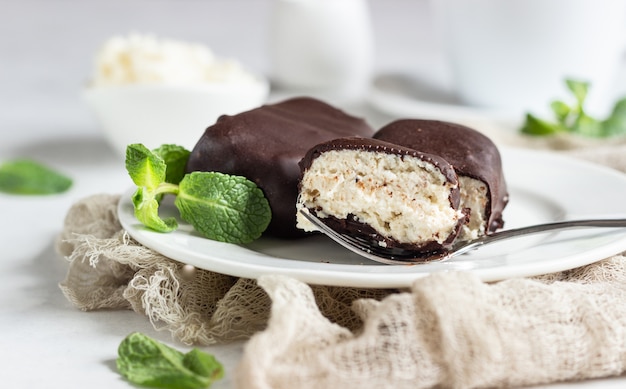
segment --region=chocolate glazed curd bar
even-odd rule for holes
[[[483,235],[492,233],[505,226],[502,213],[509,200],[507,186],[502,167],[501,156],[497,147],[487,136],[471,128],[454,123],[432,120],[403,119],[392,122],[375,133],[374,138],[440,156],[451,164],[459,177],[460,195],[460,208],[469,210],[467,223],[463,226],[458,240],[471,240]]]
[[[265,234],[281,238],[294,238],[306,236],[304,232],[296,228],[296,214],[295,210],[300,174],[298,163],[309,149],[319,143],[335,138],[351,136],[371,137],[374,131],[363,119],[352,116],[328,104],[313,98],[301,97],[262,106],[258,108],[231,116],[225,115],[220,117],[214,125],[208,127],[193,149],[186,167],[187,172],[196,171],[216,171],[224,173],[243,176],[256,183],[267,198],[272,211],[272,219]]]
[[[384,247],[406,249],[422,252],[436,252],[449,248],[459,233],[465,221],[466,215],[460,207],[460,190],[457,176],[452,166],[441,157],[379,140],[368,138],[341,138],[322,143],[310,149],[300,163],[302,173],[297,208],[306,208],[335,230],[361,236]],[[315,227],[298,213],[298,227],[308,231],[314,231]]]

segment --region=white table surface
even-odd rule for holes
[[[134,31],[149,32],[168,37],[204,42],[219,54],[237,58],[250,67],[265,73],[272,73],[266,52],[266,28],[269,0],[169,0],[103,0],[84,2],[65,0],[0,1],[0,161],[15,157],[35,158],[68,174],[74,179],[74,186],[66,194],[38,197],[0,195],[0,381],[5,388],[132,388],[115,370],[116,347],[129,332],[140,331],[183,350],[188,348],[174,342],[168,332],[154,330],[145,317],[131,311],[109,311],[83,312],[76,309],[65,299],[58,287],[66,272],[67,264],[54,250],[54,243],[68,208],[77,200],[95,193],[120,193],[130,185],[121,157],[115,154],[104,141],[94,120],[80,99],[80,88],[91,71],[94,50],[109,36]],[[377,57],[377,72],[411,71],[437,68],[442,63],[437,47],[431,39],[427,2],[423,0],[371,0]],[[233,370],[242,352],[243,343],[205,347],[223,362],[226,368],[226,378],[215,384],[213,388],[230,388]],[[549,386],[587,388],[626,387],[625,377]],[[375,127],[392,119],[358,103],[348,107],[353,113],[364,115]]]

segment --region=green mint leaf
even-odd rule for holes
[[[571,130],[571,131],[585,136],[592,137],[599,137],[603,136],[603,127],[601,122],[583,113],[581,113],[578,117]]]
[[[557,119],[561,124],[565,124],[567,120],[567,119],[571,112],[571,109],[565,102],[558,100],[551,102],[550,106]]]
[[[178,225],[177,221],[173,217],[165,219],[161,219],[158,213],[159,204],[163,194],[168,193],[176,194],[178,190],[177,185],[165,183],[167,166],[164,160],[157,154],[151,151],[141,144],[130,144],[126,150],[126,168],[131,178],[138,188],[132,197],[135,217],[143,224],[147,227],[159,232],[169,232],[177,229]]]
[[[182,218],[191,224],[201,234],[210,239],[231,243],[248,243],[258,238],[267,227],[271,218],[271,210],[268,203],[261,190],[252,182],[243,177],[230,175],[214,172],[194,172],[189,174],[180,182],[179,192],[174,204],[179,210]]]
[[[170,232],[178,228],[178,224],[175,218],[171,217],[164,219],[161,218],[158,213],[159,205],[159,198],[155,192],[149,191],[143,187],[138,187],[136,192],[132,195],[132,200],[134,207],[134,214],[138,221],[147,227],[158,232]]]
[[[550,135],[563,131],[563,127],[558,124],[549,122],[541,119],[531,114],[526,114],[526,120],[520,132],[530,135],[535,135],[539,136]]]
[[[223,377],[223,367],[214,357],[199,350],[195,349],[186,354],[179,351],[140,333],[132,333],[123,340],[118,349],[117,367],[119,372],[133,384],[157,388],[176,389],[196,389],[209,387],[213,382]]]
[[[179,145],[165,144],[153,150],[153,152],[162,158],[166,165],[166,173],[165,182],[177,184],[181,181],[185,174],[185,169],[190,153],[190,151]]]
[[[212,382],[222,378],[224,372],[219,363],[214,356],[203,352],[195,348],[183,356],[183,365],[196,374],[201,376],[210,378]],[[215,368],[219,366],[221,368]]]
[[[626,97],[619,100],[615,103],[614,107],[610,116],[610,118],[626,121]]]
[[[579,106],[582,107],[583,103],[586,98],[589,88],[589,83],[587,82],[570,79],[566,79],[565,81],[568,88],[573,94],[576,99]]]
[[[568,132],[588,137],[605,137],[622,135],[626,135],[626,98],[621,99],[616,103],[610,116],[604,120],[599,120],[590,116],[585,112],[584,103],[587,96],[590,85],[588,82],[566,79],[567,88],[573,93],[576,100],[576,105],[571,107],[562,101],[556,100],[551,103],[551,107],[556,119],[555,123],[527,114],[525,123],[520,129],[521,132],[529,135],[550,135],[560,132]]]
[[[604,136],[611,136],[626,135],[626,97],[616,102],[616,103],[609,117],[602,123],[603,131]]]
[[[21,195],[42,195],[63,193],[69,189],[72,184],[72,180],[63,174],[38,162],[28,159],[18,159],[4,162],[0,167],[0,192]]]
[[[166,163],[160,156],[146,148],[143,144],[132,144],[127,146],[125,163],[127,171],[134,183],[140,187],[145,187],[150,190],[156,189],[160,183],[165,182],[166,176]]]

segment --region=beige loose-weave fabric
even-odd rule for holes
[[[242,360],[233,379],[239,388],[320,388],[345,387],[374,388],[421,388],[440,387],[463,388],[511,387],[624,374],[626,370],[626,256],[617,255],[578,269],[531,278],[512,279],[486,284],[471,274],[462,272],[435,274],[417,280],[407,290],[388,290],[314,286],[281,276],[266,276],[256,280],[238,278],[189,267],[165,257],[137,243],[121,228],[116,214],[118,195],[96,194],[77,202],[68,212],[57,245],[58,252],[69,260],[68,276],[59,284],[63,293],[79,309],[131,309],[146,316],[156,328],[170,331],[175,339],[186,344],[206,345],[237,339],[247,339]],[[626,144],[617,144],[594,147],[570,147],[566,144],[559,152],[607,165],[626,173]]]

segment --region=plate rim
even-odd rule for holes
[[[283,261],[296,262],[305,265],[298,267],[278,267],[264,263],[246,263],[242,266],[238,261],[210,252],[200,255],[189,248],[173,247],[153,244],[152,234],[162,234],[146,229],[135,219],[133,224],[125,207],[133,207],[129,197],[136,188],[133,187],[124,192],[117,209],[121,225],[131,237],[141,244],[173,260],[207,270],[238,277],[254,279],[264,275],[272,274],[288,276],[310,284],[331,285],[335,286],[369,288],[399,288],[408,287],[416,280],[427,276],[435,272],[404,272],[380,273],[372,271],[342,271],[344,266],[356,270],[357,265],[330,263],[324,263],[325,268],[321,270],[317,267],[306,266],[309,262],[291,258],[277,257],[236,245],[206,239],[208,245],[214,246],[219,254],[223,249],[231,249],[235,246],[240,250],[244,250],[248,255],[268,258],[270,263]],[[511,278],[528,277],[568,270],[593,263],[620,253],[626,250],[626,232],[611,244],[605,244],[595,249],[593,257],[584,252],[550,260],[546,263],[525,263],[509,265],[505,267],[493,267],[467,270],[485,282],[498,281]],[[556,158],[564,163],[591,169],[597,172],[621,180],[626,186],[626,175],[614,169],[602,165],[549,151],[524,149],[512,147],[499,147],[503,158],[518,153],[539,158]],[[406,265],[409,267],[422,265]]]

